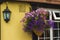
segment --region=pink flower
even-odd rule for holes
[[[25,16],[26,18],[30,17],[34,17],[33,12],[29,12],[31,13],[26,13]]]
[[[47,14],[47,12],[44,8],[40,8],[36,10],[37,13],[45,15]]]
[[[31,16],[30,15],[27,15],[23,18],[27,18]]]
[[[35,11],[32,11],[31,14],[35,14]]]

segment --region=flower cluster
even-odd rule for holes
[[[32,32],[34,30],[43,32],[45,29],[52,27],[54,27],[54,24],[52,20],[48,20],[47,22],[47,17],[48,13],[45,9],[41,8],[40,8],[36,10],[28,13],[25,13],[25,15],[23,19],[22,20],[23,24],[24,22],[24,29],[23,27],[24,31],[28,32]]]

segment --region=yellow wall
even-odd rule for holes
[[[11,20],[8,23],[5,22],[3,18],[3,13],[2,12],[6,8],[6,4],[4,3],[1,4],[1,40],[32,40],[32,36],[31,35],[23,31],[23,26],[22,26],[22,23],[20,23],[20,20],[24,17],[25,12],[29,12],[30,5],[26,3],[21,3],[21,2],[8,2],[8,6],[11,12],[11,18],[10,18]],[[25,12],[23,12],[21,10],[23,10],[25,8]],[[22,8],[24,6],[24,8]],[[22,6],[22,7],[21,6]]]

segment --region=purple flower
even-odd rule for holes
[[[29,18],[30,16],[31,15],[26,15],[25,18]]]
[[[44,9],[42,8],[37,9],[36,11],[32,11],[32,12],[26,13],[24,19],[22,21],[24,21],[25,24],[24,29],[25,31],[28,31],[29,30],[29,31],[33,31],[33,29],[38,31],[44,31],[46,28],[49,28],[49,27],[54,27],[54,22],[52,20],[46,21],[46,23],[45,22],[44,20],[48,20],[46,19],[47,11]],[[24,20],[24,19],[26,19]],[[48,23],[46,24],[46,23]]]
[[[49,20],[48,23],[53,29],[54,27],[54,22],[51,20]]]

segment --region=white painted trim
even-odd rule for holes
[[[50,9],[49,12],[49,20],[52,20],[52,14]]]
[[[50,31],[50,40],[53,40],[53,30],[51,26]],[[50,10],[49,9],[49,13],[50,17],[49,15],[49,20],[52,20],[52,14]]]
[[[51,26],[50,31],[50,40],[53,40],[53,28]]]
[[[40,40],[39,36],[38,35],[38,40]]]
[[[60,13],[59,11],[53,11],[54,20],[55,19],[56,19],[60,20],[60,17],[56,17],[55,13]]]

